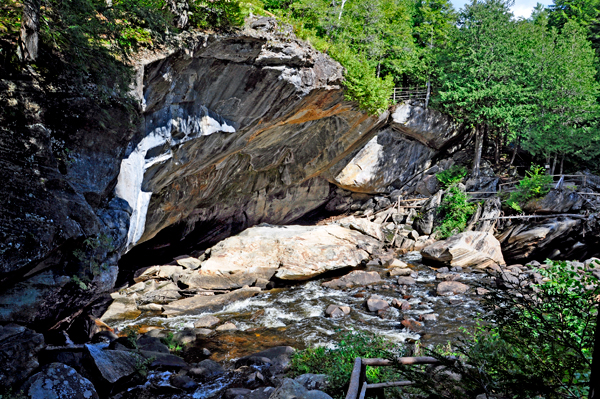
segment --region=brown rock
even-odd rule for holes
[[[165,316],[170,317],[181,315],[190,315],[199,314],[207,312],[215,312],[220,310],[229,304],[235,301],[245,299],[256,295],[262,291],[257,287],[250,287],[248,288],[243,288],[226,294],[211,296],[207,296],[197,295],[193,297],[182,299],[163,306]]]
[[[437,295],[443,295],[462,294],[466,292],[469,288],[468,286],[462,283],[454,281],[445,281],[438,284],[437,289]]]
[[[322,283],[324,287],[337,289],[348,288],[356,286],[361,286],[383,282],[383,281],[377,272],[353,271],[343,277],[326,282]]]
[[[423,330],[423,326],[420,322],[410,319],[404,319],[406,320],[402,320],[401,324],[407,329],[412,331],[419,332]]]
[[[377,312],[381,310],[385,310],[389,308],[389,306],[388,302],[378,297],[374,296],[367,300],[367,307],[370,312]]]
[[[501,264],[505,264],[500,245],[497,239],[491,233],[476,232],[473,231],[469,232],[461,233],[445,240],[439,241],[422,249],[421,253],[424,259],[436,262],[444,263],[451,266],[468,267],[494,263]]]
[[[214,316],[210,315],[204,315],[195,321],[194,326],[196,328],[211,328],[219,323],[220,323],[220,319]]]
[[[399,286],[400,285],[412,285],[416,284],[416,282],[412,277],[408,277],[399,277],[397,282]]]

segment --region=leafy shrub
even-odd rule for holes
[[[191,14],[190,21],[191,25],[201,28],[224,28],[237,26],[241,26],[244,21],[243,9],[239,1],[235,0],[217,0],[213,1],[207,0],[198,0],[190,2],[190,10]]]
[[[534,398],[587,398],[598,309],[598,296],[600,292],[598,281],[589,268],[579,267],[564,261],[547,261],[547,266],[536,271],[547,281],[532,285],[525,280],[504,283],[504,288],[494,284],[485,284],[487,291],[483,304],[486,311],[475,331],[455,348],[462,361],[448,361],[437,349],[428,353],[441,360],[445,367],[438,369],[439,373],[424,372],[425,368],[399,369],[405,376],[416,381],[421,389],[441,398],[458,398],[471,397],[481,393],[489,393],[517,399]],[[448,371],[462,375],[460,383],[450,377]]]
[[[327,391],[333,394],[339,394],[349,382],[354,363],[355,357],[376,358],[388,357],[390,352],[395,353],[396,349],[393,344],[381,337],[368,335],[361,332],[351,332],[342,336],[337,346],[332,349],[322,347],[310,348],[295,353],[292,359],[291,366],[292,373],[296,375],[308,373],[320,373],[327,374],[329,378],[329,384]],[[368,366],[366,372],[368,382],[374,383],[389,379],[388,374],[389,370]]]
[[[553,180],[552,176],[546,175],[544,167],[537,165],[532,165],[530,171],[526,172],[526,176],[520,181],[516,187],[516,191],[511,193],[506,203],[510,207],[518,212],[522,212],[522,207],[529,201],[533,199],[542,197],[549,192],[549,186]]]
[[[468,203],[468,195],[456,185],[452,185],[444,196],[442,201],[437,210],[441,223],[436,229],[439,238],[444,239],[461,232],[465,229],[468,219],[472,216],[476,209],[476,205]]]
[[[167,346],[171,352],[180,352],[183,348],[183,346],[175,341],[174,338],[174,333],[172,332],[168,332],[166,336],[160,339],[163,344],[167,345]]]
[[[448,169],[443,171],[436,174],[436,177],[440,184],[443,189],[445,189],[453,184],[461,181],[468,173],[467,169],[463,166],[458,165],[454,165]]]

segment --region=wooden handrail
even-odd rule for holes
[[[438,359],[431,357],[402,357],[398,358],[393,361],[388,359],[374,358],[369,359],[356,357],[347,393],[346,399],[364,399],[367,389],[379,389],[389,387],[408,386],[414,384],[412,381],[400,381],[380,383],[370,384],[366,383],[366,366],[389,366],[395,364],[407,365],[424,364],[436,364],[440,363]]]

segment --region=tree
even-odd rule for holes
[[[19,59],[24,62],[31,62],[36,60],[38,56],[39,28],[40,26],[40,14],[41,0],[23,0],[23,12],[21,22],[21,27],[18,51]]]

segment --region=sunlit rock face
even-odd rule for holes
[[[432,160],[444,149],[451,145],[454,140],[462,135],[458,126],[448,117],[437,111],[406,103],[396,107],[387,126],[379,131],[374,137],[351,158],[343,160],[345,164],[339,173],[333,177],[333,182],[343,188],[353,191],[368,193],[377,193],[388,192],[396,188],[400,188],[416,175],[431,166]]]
[[[387,113],[380,117],[368,116],[351,103],[344,101],[341,85],[342,67],[336,62],[294,38],[287,32],[266,32],[250,28],[235,36],[218,36],[198,35],[186,49],[173,52],[144,65],[142,99],[144,106],[143,136],[122,161],[115,195],[126,200],[133,210],[127,242],[130,248],[151,238],[166,227],[179,223],[178,239],[199,225],[215,224],[217,231],[205,230],[204,238],[213,242],[232,233],[226,226],[248,227],[263,222],[278,224],[288,223],[325,203],[330,197],[330,184],[321,175],[365,143],[387,119]]]

